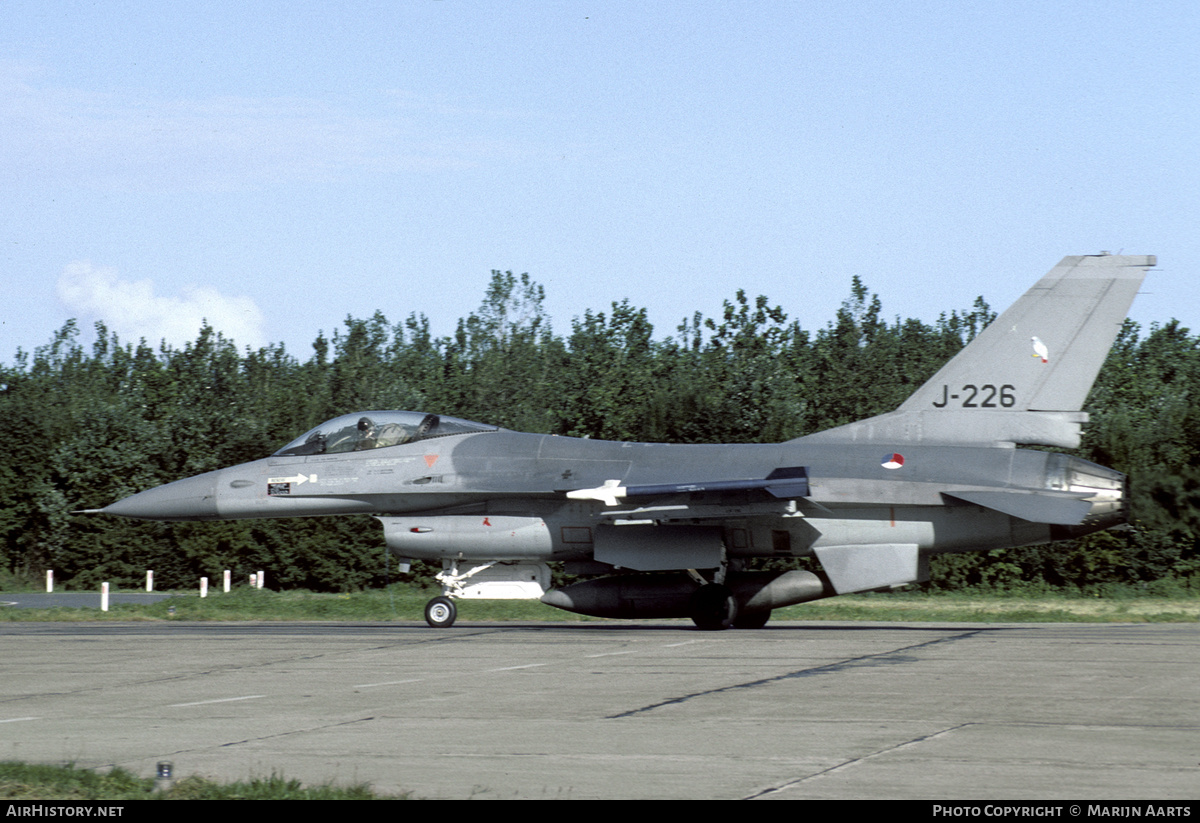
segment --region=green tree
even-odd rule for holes
[[[652,328],[645,309],[634,309],[627,300],[612,304],[611,314],[586,310],[583,317],[574,319],[557,383],[558,393],[556,407],[560,419],[556,426],[557,434],[612,440],[644,440],[652,434],[647,416],[656,387],[655,350],[652,340]]]

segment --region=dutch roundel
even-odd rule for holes
[[[898,469],[902,467],[904,463],[904,457],[898,453],[891,453],[883,457],[882,466],[887,469]]]

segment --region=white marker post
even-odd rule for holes
[[[101,587],[101,610],[106,613],[109,609],[109,582],[102,582]]]
[[[265,579],[265,572],[259,570],[256,576],[256,588],[262,590]]]
[[[207,598],[208,582],[208,577],[200,577],[200,598]]]
[[[53,570],[47,570],[46,575],[46,593],[53,593]]]
[[[146,575],[146,592],[153,592],[153,570],[147,570]]]
[[[227,569],[223,571],[223,589],[224,593],[229,593],[231,589],[231,571]]]

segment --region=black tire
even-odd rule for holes
[[[744,613],[739,613],[733,623],[734,628],[741,629],[760,629],[764,627],[769,620],[771,613],[770,609]]]
[[[711,631],[725,630],[733,626],[737,616],[737,602],[729,588],[721,584],[707,584],[702,586],[692,595],[690,605],[691,617],[696,626],[702,630]]]
[[[450,628],[454,623],[457,616],[457,608],[452,600],[443,596],[439,596],[430,600],[425,607],[425,619],[432,628]]]

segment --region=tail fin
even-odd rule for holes
[[[1156,265],[1156,257],[1103,255],[1066,257],[893,412],[809,436],[807,442],[867,442],[871,441],[979,444],[1035,444],[1073,448],[1079,445],[1079,427],[1087,418],[1081,409],[1149,267]]]

